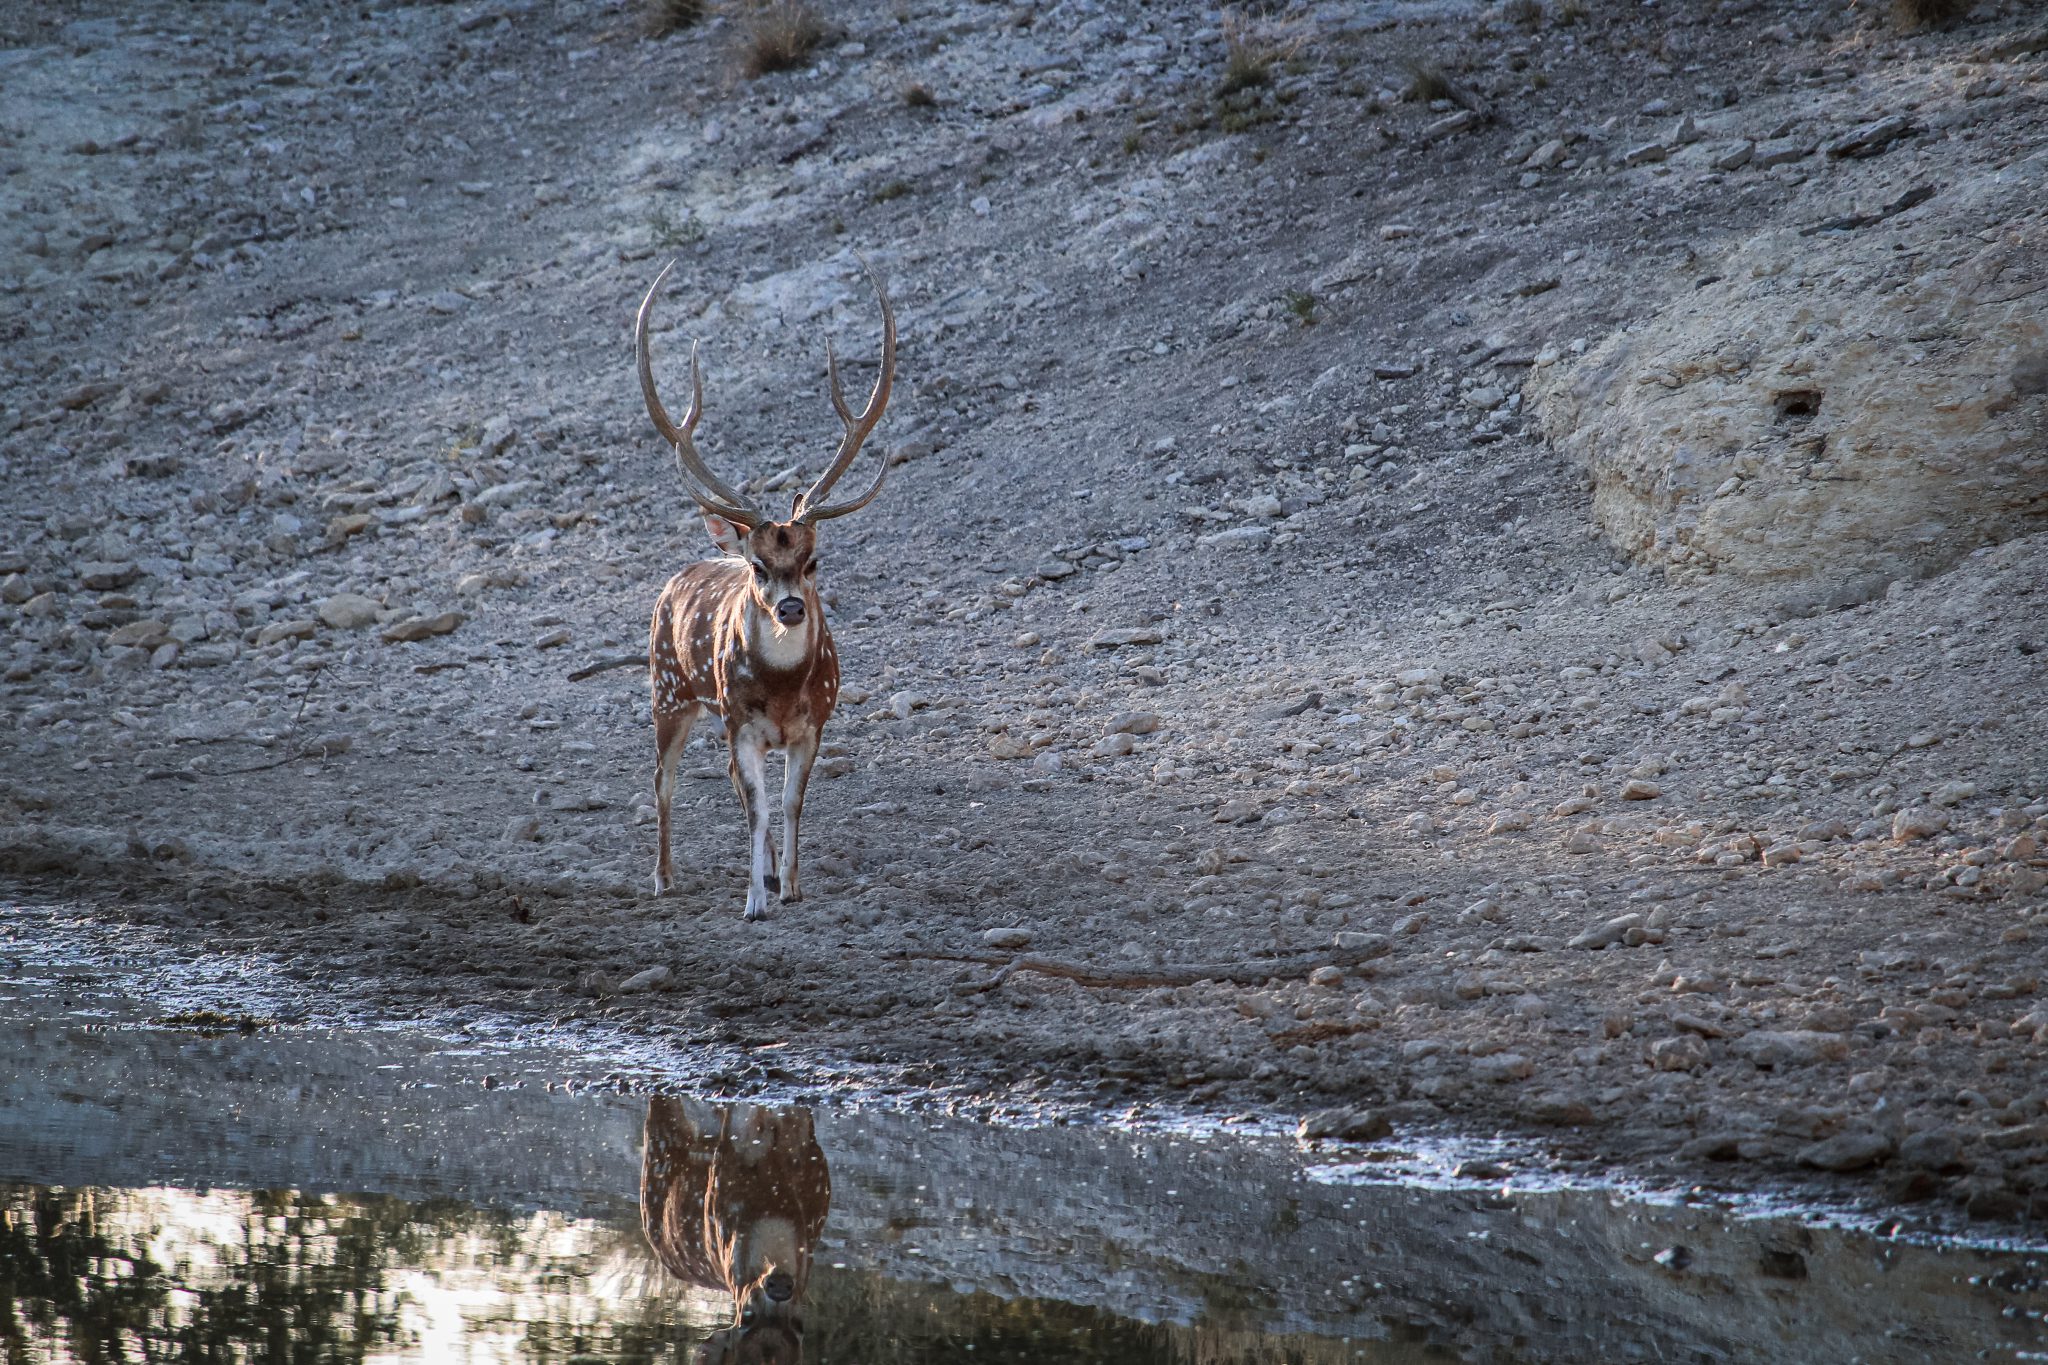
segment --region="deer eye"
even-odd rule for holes
[[[766,565],[762,563],[756,562],[751,566],[756,576],[764,580],[770,577],[769,571]]]
[[[805,575],[815,575],[819,567],[819,559],[813,558],[806,563],[804,570]]]

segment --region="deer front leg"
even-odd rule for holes
[[[769,892],[778,886],[773,870],[774,856],[770,835],[770,820],[766,773],[767,742],[753,726],[729,727],[732,775],[745,811],[749,833],[751,859],[749,889],[744,917],[752,921],[766,916]]]
[[[784,904],[799,902],[801,898],[798,881],[798,849],[799,827],[807,782],[818,751],[819,736],[813,731],[788,745],[782,805],[783,821],[783,843],[779,868],[780,898]]]
[[[655,895],[663,895],[674,886],[670,856],[670,812],[677,762],[701,709],[693,706],[677,711],[655,711],[655,724],[657,757],[654,786],[658,816],[658,853],[654,884]]]

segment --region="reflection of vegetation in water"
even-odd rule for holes
[[[281,1205],[282,1199],[272,1195],[273,1212],[249,1220],[240,1256],[225,1282],[197,1286],[185,1281],[178,1312],[162,1315],[153,1336],[170,1338],[180,1358],[197,1361],[232,1360],[265,1343],[291,1342],[291,1359],[307,1361],[356,1361],[374,1347],[397,1340],[396,1314],[380,1310],[377,1297],[383,1269],[397,1254],[394,1220],[407,1212],[393,1201],[377,1201],[357,1216],[331,1220]],[[316,1240],[331,1247],[331,1257],[307,1254]],[[166,1279],[172,1284],[186,1279],[175,1266]]]
[[[0,1344],[8,1361],[27,1359],[29,1343],[62,1335],[70,1340],[81,1359],[108,1360],[124,1358],[123,1342],[132,1338],[160,1311],[165,1295],[155,1265],[144,1255],[117,1246],[98,1231],[89,1194],[36,1191],[31,1197],[9,1198],[0,1207]]]
[[[450,1201],[163,1189],[53,1189],[0,1186],[0,1361],[50,1363],[277,1361],[297,1365],[351,1365],[369,1359],[506,1359],[542,1365],[684,1365],[706,1333],[730,1319],[725,1298],[682,1289],[654,1265],[628,1212],[604,1220],[482,1210]],[[1255,1325],[1270,1307],[1220,1276],[1197,1285],[1207,1310],[1195,1326],[1139,1322],[1099,1309],[893,1280],[875,1272],[819,1268],[809,1283],[807,1344],[809,1365],[1083,1365],[1354,1365],[1345,1343],[1330,1338],[1266,1336]]]
[[[0,1360],[93,1362],[126,1360],[356,1362],[375,1354],[437,1359],[482,1336],[517,1345],[518,1358],[542,1363],[590,1359],[651,1364],[675,1360],[673,1305],[653,1294],[628,1292],[625,1305],[592,1289],[593,1272],[629,1244],[629,1230],[544,1214],[528,1218],[483,1211],[449,1201],[413,1203],[387,1198],[326,1198],[289,1192],[209,1193],[169,1190],[60,1190],[0,1187]]]

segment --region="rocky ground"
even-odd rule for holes
[[[2018,0],[1917,32],[1873,4],[1367,3],[1224,16],[1192,6],[859,4],[797,69],[748,79],[745,14],[651,38],[637,7],[492,4],[0,8],[0,295],[7,381],[0,403],[1,862],[23,897],[71,899],[410,1013],[477,1006],[753,1045],[936,1077],[964,1092],[1243,1109],[1375,1108],[1353,1127],[1537,1132],[1558,1164],[1748,1187],[1793,1180],[1998,1219],[2048,1214],[2048,857],[2043,693],[2048,29]],[[631,312],[663,260],[681,257],[654,342],[672,392],[693,338],[707,360],[706,458],[764,491],[796,487],[836,438],[821,371],[827,334],[866,383],[878,330],[853,252],[886,274],[904,334],[881,501],[825,529],[825,574],[848,685],[807,813],[805,903],[747,925],[740,817],[708,734],[686,755],[678,894],[652,898],[651,728],[635,672],[569,673],[639,647],[658,584],[706,547],[641,408],[631,369]]]

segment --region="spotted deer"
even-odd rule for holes
[[[664,1270],[682,1281],[732,1297],[732,1325],[711,1335],[696,1352],[699,1365],[796,1365],[802,1359],[808,1277],[831,1204],[830,1172],[808,1109],[775,1109],[749,1104],[713,1105],[691,1099],[655,1096],[649,1103],[644,1129],[640,1197],[643,1233]]]
[[[678,758],[698,717],[714,708],[723,717],[732,779],[747,819],[752,859],[745,918],[765,916],[771,891],[785,903],[798,902],[798,833],[806,785],[839,691],[839,662],[818,594],[817,525],[864,508],[880,491],[889,464],[885,456],[862,495],[834,503],[824,501],[884,414],[894,378],[896,332],[888,296],[871,269],[867,272],[880,302],[883,334],[879,375],[865,409],[856,415],[844,399],[834,350],[827,344],[830,399],[845,431],[834,458],[815,483],[795,499],[789,519],[778,521],[711,471],[696,451],[692,437],[703,408],[702,372],[694,344],[691,355],[691,400],[680,424],[671,420],[656,392],[648,340],[649,315],[673,262],[656,278],[636,316],[638,375],[649,416],[674,451],[686,491],[698,506],[720,557],[693,565],[667,581],[653,612],[649,660],[656,747],[655,789],[658,820],[657,895],[671,889],[670,811]],[[770,831],[766,755],[773,749],[785,753],[780,862]]]

